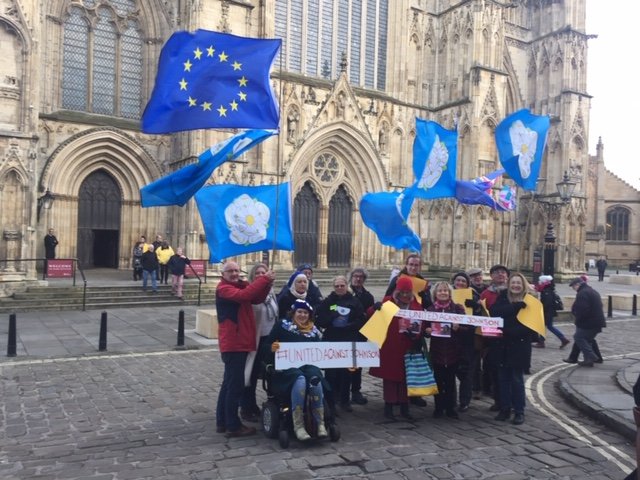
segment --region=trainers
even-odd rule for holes
[[[421,407],[425,407],[427,406],[427,402],[421,397],[410,397],[409,402],[410,404]]]
[[[352,402],[359,405],[364,405],[368,403],[368,401],[366,397],[359,392],[354,392],[352,395]]]
[[[524,423],[524,413],[516,413],[512,421],[512,424],[516,425],[520,425]]]
[[[256,434],[256,430],[254,427],[250,427],[243,425],[241,425],[239,429],[232,431],[227,431],[225,435],[226,435],[227,438],[242,437],[249,436]]]
[[[558,348],[563,349],[570,343],[570,340],[563,338],[561,341],[561,346]]]

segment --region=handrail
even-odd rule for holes
[[[82,311],[86,311],[86,300],[87,284],[87,280],[83,271],[77,259],[73,259],[75,260],[75,264],[81,275],[83,280],[83,298]],[[74,287],[75,285],[75,270],[74,272]]]
[[[198,280],[199,283],[198,288],[198,296],[197,305],[200,306],[201,304],[201,292],[202,280],[200,277],[190,264],[187,265]]]

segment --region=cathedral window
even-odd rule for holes
[[[62,91],[62,108],[134,119],[140,118],[142,104],[142,36],[138,21],[139,11],[136,0],[114,0],[98,2],[94,0],[85,0],[81,3],[75,3],[64,22],[63,30]]]
[[[629,241],[629,210],[621,206],[617,206],[607,211],[606,218],[606,240],[611,241]]]
[[[335,78],[339,75],[342,54],[347,53],[349,80],[354,85],[383,90],[386,84],[388,0],[275,0],[275,35],[284,41],[276,65],[280,62],[284,70],[302,73],[312,76]]]

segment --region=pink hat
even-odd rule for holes
[[[398,279],[396,283],[396,290],[405,291],[412,291],[413,289],[413,283],[409,277],[403,276]]]

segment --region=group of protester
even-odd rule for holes
[[[133,246],[133,281],[143,280],[143,291],[147,291],[147,287],[150,279],[152,293],[158,293],[158,283],[168,284],[169,274],[171,274],[172,282],[171,291],[178,299],[183,300],[183,286],[186,266],[190,264],[190,259],[185,256],[181,247],[176,248],[175,252],[168,242],[163,240],[161,235],[157,235],[155,241],[148,244],[144,235]]]
[[[382,379],[383,415],[392,422],[397,419],[393,408],[398,405],[400,417],[412,421],[409,405],[426,406],[424,398],[408,396],[404,359],[407,352],[428,352],[438,390],[433,416],[456,419],[469,408],[474,391],[493,394],[495,419],[519,425],[524,422],[525,402],[524,375],[529,371],[533,346],[545,347],[545,339],[518,319],[519,313],[533,306],[526,296],[538,294],[543,305],[545,326],[560,339],[560,349],[571,343],[552,323],[557,311],[563,308],[551,276],[542,276],[534,288],[524,276],[501,265],[493,265],[489,272],[491,282],[485,286],[482,269],[474,268],[454,274],[450,283],[442,281],[431,284],[421,277],[421,256],[414,254],[407,257],[404,267],[391,280],[385,295],[378,303],[364,286],[368,272],[359,266],[346,275],[333,278],[333,290],[325,299],[313,279],[313,268],[307,264],[299,266],[277,296],[273,288],[275,274],[261,262],[252,268],[247,281],[241,279],[239,265],[231,261],[224,264],[216,295],[220,350],[225,368],[216,411],[217,431],[231,437],[253,435],[257,429],[241,423],[258,421],[260,412],[256,399],[256,383],[262,368],[273,363],[273,354],[278,351],[282,342],[321,341],[367,341],[359,331],[385,302],[391,302],[402,310],[411,310],[498,317],[504,320],[500,329],[485,329],[464,324],[422,321],[410,327],[402,316],[393,317],[380,350],[380,365],[370,369],[370,374]],[[369,400],[361,393],[362,370],[343,368],[320,370],[316,365],[272,371],[272,387],[277,394],[290,395],[294,433],[299,440],[309,439],[302,416],[305,391],[312,397],[312,415],[320,420],[324,414],[324,396],[334,411],[351,412],[353,404],[365,404]],[[604,325],[604,316],[597,292],[588,286],[585,278],[577,278],[569,284],[578,292],[573,307],[576,323],[574,350],[565,361],[588,367],[601,360],[595,337]],[[472,289],[462,305],[454,302],[455,289]],[[320,437],[328,435],[323,424],[317,432]],[[581,351],[585,360],[577,362]]]

